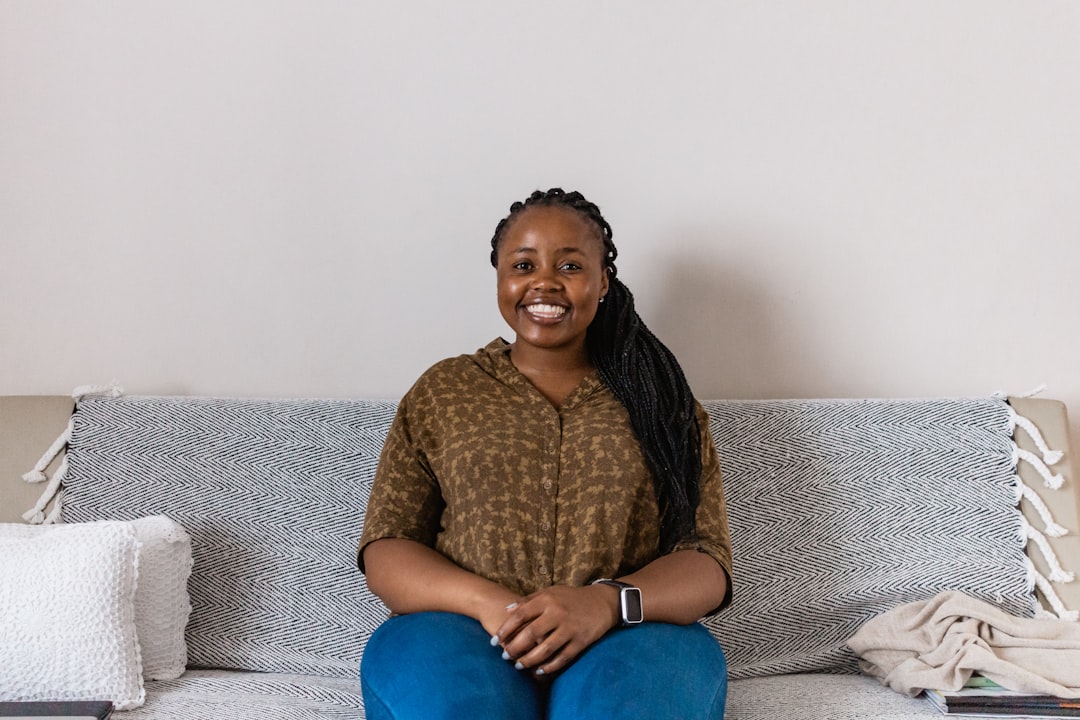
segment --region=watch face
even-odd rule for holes
[[[643,619],[643,615],[640,589],[636,588],[623,588],[621,592],[622,617],[625,624],[632,624],[641,623]]]

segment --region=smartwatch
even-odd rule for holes
[[[620,592],[620,610],[622,627],[641,623],[643,619],[642,599],[640,589],[627,583],[611,579],[596,579],[592,584],[603,584],[618,588]]]

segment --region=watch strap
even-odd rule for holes
[[[603,584],[622,589],[633,589],[636,587],[631,584],[612,579],[602,578],[594,581],[590,584]]]
[[[620,624],[625,627],[641,623],[643,619],[641,608],[641,593],[640,588],[625,582],[607,578],[602,578],[594,581],[590,584],[605,584],[619,589]],[[633,618],[628,615],[628,605],[637,608]]]

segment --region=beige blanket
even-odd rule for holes
[[[930,600],[901,605],[867,622],[847,643],[859,658],[861,670],[897,691],[913,697],[924,689],[957,690],[977,671],[1007,689],[1072,698],[1080,698],[1080,624],[1058,620],[1029,619],[1014,617],[980,600],[953,591],[941,594]]]

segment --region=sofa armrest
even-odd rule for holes
[[[1039,431],[1050,449],[1063,452],[1062,458],[1048,468],[1051,473],[1062,477],[1064,481],[1059,489],[1047,488],[1043,477],[1031,463],[1020,461],[1018,473],[1025,484],[1037,493],[1049,510],[1055,522],[1069,531],[1061,537],[1045,536],[1063,570],[1080,574],[1080,495],[1077,485],[1080,480],[1077,476],[1069,442],[1069,430],[1066,407],[1061,401],[1038,398],[1009,398],[1009,403],[1020,416],[1029,419]],[[1080,610],[1080,579],[1067,583],[1053,583],[1053,589],[1068,610]],[[1051,567],[1035,542],[1028,542],[1028,553],[1037,571],[1045,577],[1050,577]],[[1015,432],[1015,442],[1022,449],[1041,456],[1034,439],[1019,425]],[[1025,497],[1021,502],[1022,512],[1036,530],[1043,531],[1045,524],[1030,501]],[[1036,593],[1045,608],[1049,608],[1048,602],[1041,592]]]
[[[74,400],[69,396],[0,396],[0,522],[24,522],[22,515],[33,506],[45,489],[45,483],[26,483],[21,477],[33,468],[43,454],[64,430],[74,409]],[[51,477],[56,471],[63,457],[62,451],[50,464],[45,473]]]

